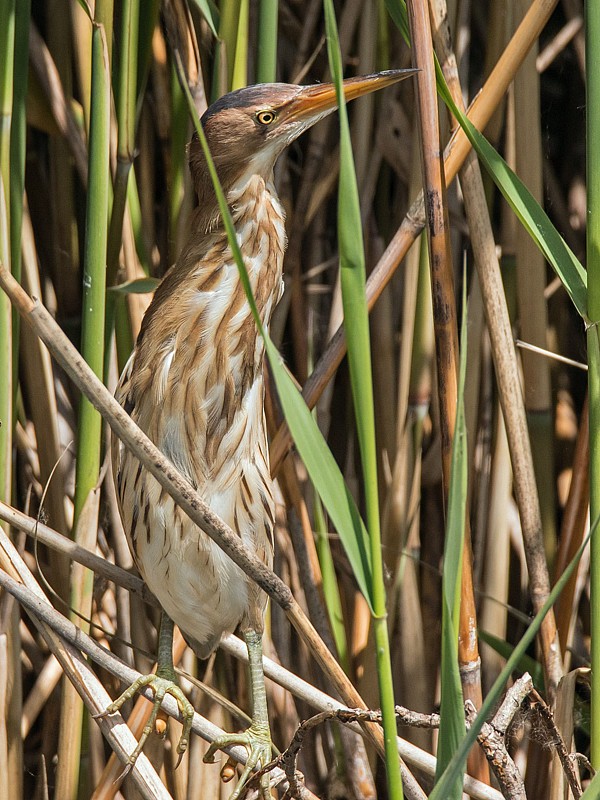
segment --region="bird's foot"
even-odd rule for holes
[[[261,769],[271,761],[272,747],[270,732],[268,725],[253,723],[247,731],[234,734],[226,734],[213,741],[203,759],[204,763],[214,763],[216,751],[232,745],[244,745],[248,751],[248,758],[241,776],[229,800],[238,800],[252,771],[256,768]],[[271,800],[269,775],[267,773],[260,776],[260,791],[262,800]]]
[[[166,694],[173,696],[176,701],[183,719],[183,730],[177,746],[178,759],[176,767],[179,765],[188,747],[194,713],[194,708],[185,695],[176,680],[175,674],[166,676],[158,673],[154,673],[147,675],[141,676],[101,713],[93,716],[100,718],[113,714],[119,711],[125,702],[129,700],[143,687],[150,686],[154,693],[153,708],[136,747],[129,757],[122,778],[129,773],[143,749],[146,741],[153,730],[164,736],[165,729],[159,732],[156,724],[163,700]]]

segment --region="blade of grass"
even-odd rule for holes
[[[530,7],[498,61],[482,89],[475,98],[469,110],[469,115],[479,128],[484,128],[506,91],[524,57],[548,20],[557,0],[533,0]],[[372,307],[393,276],[409,248],[425,225],[422,194],[416,200],[380,260],[371,273],[367,282],[368,303]],[[345,336],[342,328],[338,328],[316,366],[304,385],[303,395],[312,409],[345,355]],[[447,183],[452,182],[472,146],[461,128],[447,145],[444,155],[444,167]],[[277,472],[278,466],[290,443],[289,433],[284,423],[273,440],[271,460],[273,471]],[[386,0],[386,6],[392,18],[401,24],[406,14],[405,5],[403,18],[399,0]]]
[[[366,511],[372,570],[371,596],[380,700],[382,711],[386,758],[386,773],[389,796],[393,800],[403,797],[402,784],[396,741],[396,725],[393,681],[387,620],[386,599],[381,542],[371,355],[366,290],[366,276],[359,197],[353,158],[349,126],[342,83],[343,68],[335,14],[332,0],[325,0],[324,4],[328,53],[330,68],[336,88],[340,125],[340,171],[338,195],[338,229],[342,299],[348,343],[348,361],[363,473]]]
[[[501,406],[506,429],[514,479],[514,489],[521,521],[525,550],[529,572],[530,590],[534,603],[534,612],[538,612],[550,589],[548,568],[543,546],[543,525],[538,496],[534,466],[517,360],[513,343],[513,335],[491,225],[487,211],[486,198],[476,154],[473,150],[468,155],[460,174],[467,218],[488,324]],[[445,14],[441,14],[437,3],[431,1],[431,8],[436,20],[434,25],[436,50],[443,64],[443,75],[460,110],[465,111],[458,77],[455,56],[449,48],[450,35]],[[562,667],[558,653],[554,615],[550,612],[543,623],[540,638],[543,665],[547,675],[548,697],[552,696],[562,675]],[[526,231],[521,227],[521,237],[540,255]],[[494,481],[500,481],[502,472],[494,470]],[[495,546],[500,547],[504,558],[507,551],[495,540]],[[500,576],[497,570],[493,570],[496,579]],[[501,459],[501,452],[497,450],[496,455]]]
[[[199,9],[215,38],[218,38],[218,31],[220,23],[220,18],[219,11],[214,3],[210,0],[191,0]]]
[[[498,187],[563,283],[580,315],[586,319],[586,275],[583,267],[527,188],[485,138],[470,121],[455,105],[440,68],[436,60],[437,85],[439,94],[457,120],[488,171]],[[403,0],[386,0],[386,4],[392,17],[408,41],[407,32],[406,10]]]
[[[452,460],[448,502],[442,583],[442,628],[440,728],[437,755],[436,780],[440,778],[460,744],[465,732],[463,695],[458,662],[458,641],[460,626],[461,580],[468,480],[466,427],[464,397],[467,357],[467,305],[466,290],[466,274],[463,281],[463,309],[461,331],[461,345],[456,420],[452,449]],[[461,798],[466,757],[448,791],[448,800]]]
[[[579,800],[598,800],[600,797],[600,773],[597,773]]]
[[[515,668],[520,673],[528,672],[531,676],[535,687],[541,694],[544,692],[544,679],[543,670],[541,664],[531,656],[525,654]],[[515,648],[512,645],[503,639],[488,633],[480,628],[478,634],[480,640],[486,643],[498,653],[505,660],[509,658]]]
[[[581,316],[586,320],[586,274],[584,268],[554,226],[544,211],[523,183],[482,134],[456,106],[436,58],[436,77],[438,93],[458,122],[492,178],[513,210],[534,240],[561,280]],[[404,0],[386,0],[386,7],[407,42],[409,42],[408,26],[406,6]]]
[[[491,177],[521,222],[561,280],[580,315],[586,320],[586,274],[584,268],[550,220],[548,216],[523,183],[482,134],[458,108],[454,102],[436,58],[436,73],[438,93],[456,118]]]

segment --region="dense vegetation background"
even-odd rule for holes
[[[474,161],[455,179],[464,157],[457,142],[446,151],[447,190],[428,184],[427,207],[412,204],[423,188],[422,151],[435,172],[435,151],[445,148],[456,125],[441,102],[419,110],[412,78],[348,106],[368,279],[378,498],[394,702],[424,715],[438,710],[442,685],[442,719],[453,717],[443,687],[458,686],[478,706],[589,530],[589,465],[585,326],[565,287],[486,172],[481,185]],[[305,84],[330,80],[322,0],[194,0],[97,2],[94,9],[70,0],[1,0],[0,254],[2,262],[45,307],[111,391],[128,356],[156,281],[175,262],[187,235],[194,201],[185,155],[193,126],[172,56],[179,52],[198,112],[231,88],[272,80]],[[0,597],[0,798],[166,797],[210,800],[230,795],[216,768],[201,763],[207,744],[194,735],[189,755],[175,772],[178,723],[170,720],[166,741],[153,737],[145,750],[164,783],[163,789],[116,780],[122,770],[89,713],[121,690],[115,660],[79,662],[65,640],[81,645],[67,624],[59,636],[44,635],[23,607],[40,590],[55,609],[54,627],[64,618],[131,667],[145,673],[153,667],[158,613],[134,579],[105,565],[134,570],[122,530],[106,456],[107,426],[3,296],[0,311],[0,516],[22,563],[3,538],[0,577],[12,594],[11,576],[27,586],[18,603],[8,591]],[[577,259],[586,262],[586,53],[580,0],[447,4],[431,0],[434,43],[456,101],[478,97],[485,134],[543,207]],[[270,332],[300,386],[309,382],[309,404],[372,534],[357,428],[355,375],[350,375],[337,331],[343,319],[338,243],[339,126],[335,115],[323,121],[286,151],[276,166],[276,183],[287,212],[286,288]],[[519,710],[500,736],[499,752],[515,761],[514,784],[493,781],[480,750],[469,759],[470,774],[499,791],[471,785],[473,797],[563,798],[567,781],[557,731],[544,714],[544,700],[552,708],[567,751],[590,755],[590,556],[585,551],[546,623],[512,675],[530,672],[537,688],[518,695]],[[275,566],[370,709],[380,708],[381,654],[375,644],[373,617],[352,563],[302,461],[279,432],[283,413],[271,379],[267,410],[279,487]],[[317,797],[397,797],[372,744],[333,721],[306,735],[297,764]],[[431,61],[413,37],[413,55],[399,29],[400,2],[344,0],[335,5],[345,77],[355,75]],[[311,686],[338,697],[330,676],[275,602],[269,605],[265,654],[307,683],[290,691],[268,682],[273,740],[283,751],[300,723],[322,706]],[[245,671],[227,644],[203,670],[180,641],[175,647],[195,709],[226,731],[246,725],[234,704],[248,710]],[[454,503],[454,551],[442,582],[456,397],[456,338],[463,312],[468,314],[460,352],[467,352],[463,426],[468,548],[461,558],[462,514]],[[406,797],[429,796],[435,779],[434,758],[404,749],[403,756],[421,786],[405,784]],[[443,205],[443,265],[433,236],[420,235],[436,196]],[[402,738],[435,756],[437,732],[410,724],[398,728]],[[464,731],[460,698],[456,734],[447,728],[438,755],[446,765]],[[64,538],[51,543],[45,525],[99,557],[87,570]],[[134,697],[129,725],[139,734],[150,705]],[[505,316],[522,347],[498,346]],[[528,11],[529,25],[517,50],[505,49]],[[529,436],[518,427],[522,396]],[[548,350],[572,361],[557,360],[524,345]],[[580,762],[573,762],[585,783],[591,775]],[[497,274],[496,295],[485,276]]]

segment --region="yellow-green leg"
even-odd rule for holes
[[[136,748],[129,757],[125,773],[130,771],[142,750],[148,737],[153,730],[164,696],[168,693],[175,698],[183,718],[183,730],[177,748],[178,757],[178,766],[188,746],[194,712],[193,707],[184,694],[178,682],[173,663],[172,651],[173,645],[173,622],[163,610],[161,617],[159,636],[156,673],[141,676],[97,717],[102,717],[118,712],[123,704],[144,686],[150,686],[154,693],[153,709]]]
[[[230,745],[242,745],[247,748],[249,755],[243,772],[229,800],[238,800],[251,772],[256,768],[261,768],[270,762],[272,750],[262,658],[262,636],[253,630],[247,630],[244,635],[248,651],[252,708],[252,724],[245,732],[234,734],[226,734],[220,737],[211,744],[203,760],[208,763],[213,763],[216,751]],[[271,800],[269,775],[265,774],[261,778],[260,788],[263,800]]]

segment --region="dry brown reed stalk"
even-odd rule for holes
[[[469,119],[479,130],[483,130],[506,92],[522,62],[548,20],[558,0],[534,0],[479,94],[475,98],[469,109]],[[367,300],[370,310],[390,280],[413,242],[425,225],[422,194],[413,204],[367,281]],[[309,407],[313,407],[340,364],[345,354],[345,339],[343,328],[339,327],[304,386],[303,395]],[[444,168],[447,184],[454,180],[470,149],[470,145],[461,128],[457,128],[444,153]],[[287,427],[283,425],[276,434],[271,447],[271,467],[273,474],[277,473],[282,459],[289,448],[291,440]]]
[[[549,800],[561,800],[566,796],[566,784],[569,783],[574,797],[581,796],[581,789],[579,777],[576,773],[577,762],[585,763],[580,754],[576,754],[577,760],[571,754],[574,743],[574,735],[577,724],[576,696],[580,688],[589,691],[591,672],[589,668],[580,668],[566,674],[559,685],[555,707],[550,713],[550,719],[556,727],[560,735],[562,742],[553,754]],[[554,738],[550,735],[550,741]]]
[[[583,18],[579,16],[571,19],[564,25],[556,35],[544,48],[538,55],[536,59],[536,68],[541,75],[555,60],[578,34],[583,30]]]
[[[574,34],[574,41],[573,43],[580,72],[583,79],[585,82],[585,36],[581,26]],[[562,0],[561,4],[568,20],[572,22],[582,22],[583,18],[583,10],[581,0]]]
[[[513,479],[512,475],[509,449],[504,420],[498,401],[495,402],[497,421],[493,451],[491,455],[491,469],[489,493],[486,498],[489,504],[485,521],[486,534],[481,556],[483,561],[481,586],[483,594],[480,608],[479,621],[481,630],[500,639],[505,639],[507,635],[507,612],[510,566],[510,520],[506,512],[512,502]],[[482,655],[484,692],[490,688],[500,672],[504,662],[502,656],[489,646],[482,642],[481,651]]]
[[[291,538],[296,556],[298,572],[302,577],[302,583],[310,618],[322,639],[333,654],[339,659],[326,611],[322,588],[323,580],[308,510],[298,482],[296,467],[291,458],[287,458],[283,465],[280,481],[282,490],[287,499],[286,506],[289,514],[291,509],[295,509],[297,518],[292,517],[289,521]],[[356,796],[368,800],[376,798],[375,784],[366,749],[362,740],[358,740],[342,731],[340,736],[344,762],[340,767],[344,769],[349,784]]]
[[[79,767],[81,759],[82,732],[84,709],[78,688],[64,677],[61,696],[61,711],[59,731],[58,750],[62,757],[62,764],[56,775],[56,787],[57,795],[63,797],[74,797],[79,781]],[[93,586],[90,573],[85,567],[75,563],[71,571],[68,595],[72,610],[71,615],[83,633],[89,633],[90,627],[88,621],[91,617],[93,602]],[[79,516],[73,536],[79,545],[89,550],[93,550],[97,540],[100,503],[100,488],[96,487],[88,495]]]
[[[389,603],[390,628],[395,646],[393,667],[396,686],[401,697],[409,692],[415,708],[424,710],[433,707],[437,678],[434,665],[438,661],[438,614],[431,625],[425,620],[429,604],[421,605],[419,563],[413,556],[419,553],[421,530],[419,507],[421,499],[423,435],[432,400],[433,365],[435,345],[432,318],[431,282],[425,237],[417,240],[407,255],[403,276],[402,317],[397,362],[396,444],[391,465],[391,476],[383,512],[382,532],[385,563],[394,581]],[[419,157],[412,157],[409,197],[417,194],[422,181]],[[406,734],[416,745],[431,748],[431,733],[418,729],[410,729]],[[416,122],[415,133],[411,138],[413,154],[417,152]],[[427,536],[440,536],[435,525]],[[429,642],[427,632],[435,626],[435,633]],[[427,644],[434,644],[434,650],[428,650]],[[433,481],[439,482],[439,475],[434,475]]]

